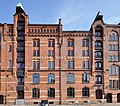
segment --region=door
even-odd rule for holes
[[[102,99],[102,90],[96,90],[96,99]]]
[[[3,100],[3,95],[0,95],[0,104],[3,104],[4,98]]]
[[[109,93],[107,95],[107,103],[112,103],[112,95],[113,94]]]
[[[18,91],[18,99],[24,99],[24,91]]]
[[[120,93],[118,93],[117,96],[117,102],[120,102]]]

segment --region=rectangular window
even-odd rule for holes
[[[85,55],[88,56],[89,56],[89,52],[90,51],[86,50]]]
[[[40,61],[33,61],[33,69],[36,69],[34,70],[39,69],[40,69]]]
[[[109,80],[109,88],[112,89],[112,80]]]
[[[52,50],[52,56],[54,56],[54,50]]]
[[[117,54],[116,59],[116,61],[119,61],[118,56]]]
[[[74,50],[68,50],[68,56],[74,56]]]
[[[51,69],[52,68],[53,70],[55,66],[54,65],[54,61],[52,61]]]
[[[48,47],[54,47],[55,45],[55,40],[48,40]]]
[[[88,69],[89,67],[89,61],[82,61],[82,68],[84,69]]]
[[[13,51],[12,50],[12,45],[9,45],[9,52]]]
[[[51,41],[48,41],[48,47],[52,46],[51,45]]]
[[[75,75],[71,73],[70,72],[67,76],[67,82],[70,83],[74,83],[75,81],[74,82]]]
[[[68,61],[68,69],[74,69],[74,61]]]
[[[40,96],[40,90],[37,88],[33,88],[32,91],[32,97],[35,98],[39,98]]]
[[[40,47],[40,42],[41,41],[37,40],[37,47]]]
[[[36,56],[36,50],[33,50],[33,56]]]
[[[68,47],[73,47],[74,45],[74,40],[68,40]]]
[[[116,44],[116,49],[118,52],[118,44]]]
[[[12,60],[9,60],[8,67],[11,68],[12,66]]]
[[[48,69],[54,69],[55,67],[55,61],[48,61]]]
[[[40,83],[40,75],[38,74],[34,74],[33,73],[32,78],[33,83],[37,83],[36,84]]]
[[[48,50],[48,56],[51,56],[51,50]]]
[[[41,51],[37,50],[37,56],[40,56],[40,52]]]
[[[36,41],[34,39],[33,43],[33,47],[37,46],[36,45]]]
[[[52,41],[52,47],[56,46],[55,45],[55,41],[53,39]]]
[[[82,47],[88,47],[89,45],[89,41],[87,40],[82,40]]]

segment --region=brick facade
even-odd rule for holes
[[[14,24],[0,24],[0,35],[1,39],[0,44],[1,49],[0,54],[0,104],[17,104],[18,100],[23,100],[24,104],[35,104],[44,100],[48,100],[49,103],[60,104],[80,104],[84,102],[98,102],[103,101],[111,103],[112,102],[120,102],[120,91],[119,70],[120,66],[119,51],[120,51],[119,47],[120,43],[119,39],[120,29],[120,25],[105,24],[103,20],[103,16],[98,11],[98,13],[89,31],[63,31],[62,28],[61,20],[60,18],[58,24],[30,24],[27,16],[24,10],[20,6],[16,6],[16,12],[14,16]]]

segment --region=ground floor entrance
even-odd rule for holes
[[[102,99],[102,90],[96,90],[96,99]]]
[[[24,99],[24,91],[17,91],[18,97],[17,95],[17,99]]]
[[[0,104],[3,104],[4,98],[4,96],[2,95],[0,95]]]
[[[117,96],[117,102],[120,102],[120,93],[118,93]]]
[[[108,93],[106,99],[107,99],[107,103],[112,103],[112,94],[110,93]]]

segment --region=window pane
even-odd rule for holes
[[[68,56],[70,56],[70,50],[68,50]]]
[[[40,69],[40,63],[41,62],[37,61],[37,69]]]
[[[55,97],[55,89],[53,88],[49,88],[48,91],[48,97]]]
[[[33,74],[32,78],[33,76],[33,83],[40,83],[40,78],[39,74]]]
[[[48,69],[52,68],[51,67],[51,63],[52,62],[48,61]]]
[[[48,77],[48,83],[55,83],[55,75],[53,74],[49,74]]]
[[[82,75],[82,82],[89,82],[89,74],[85,73],[83,74]]]
[[[118,44],[116,44],[116,50],[118,50]]]
[[[51,54],[51,51],[49,49],[48,51],[48,56],[52,55]]]
[[[54,66],[54,61],[52,61],[52,69],[56,68]]]
[[[74,83],[74,74],[68,74],[67,78],[67,82],[72,83]]]
[[[51,45],[51,41],[48,41],[48,47],[52,46]]]
[[[52,47],[56,46],[55,45],[55,41],[52,41]]]
[[[33,41],[33,45],[35,48],[36,44],[36,41]]]
[[[52,50],[52,56],[54,56],[54,50]]]
[[[74,92],[74,88],[71,88],[71,87],[67,89],[67,96],[70,97],[74,97],[75,93]]]

